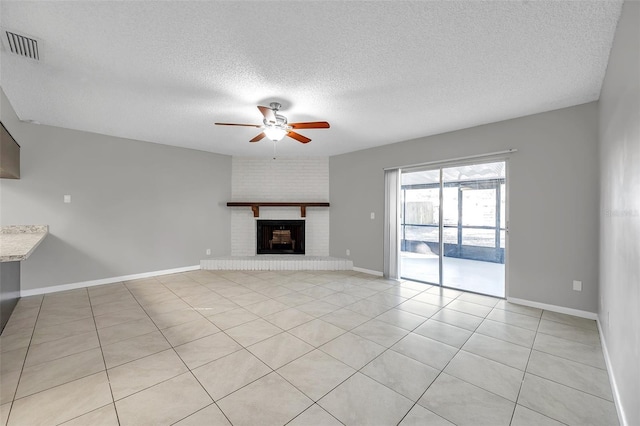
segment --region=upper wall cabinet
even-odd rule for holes
[[[4,125],[0,122],[1,129],[0,130],[1,134],[0,151],[0,178],[20,179],[20,147],[7,130]]]

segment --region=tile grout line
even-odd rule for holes
[[[525,365],[522,377],[518,391],[513,411],[511,417],[510,424],[512,423],[514,418],[516,409],[519,404],[518,403],[522,389],[526,376],[529,363],[531,358],[531,354],[533,353],[533,347],[535,343],[535,339],[537,335],[542,315],[542,311],[539,319],[538,317],[538,322],[535,333],[531,348],[529,350],[529,355],[527,359],[527,363]],[[543,413],[538,413],[541,414]]]
[[[92,314],[92,320],[93,320],[96,333],[104,367],[104,371],[108,381],[111,398],[114,411],[116,416],[116,420],[118,421],[118,426],[121,423],[119,417],[118,411],[115,404],[115,400],[112,387],[110,378],[105,358],[101,340],[98,330],[93,309],[93,304],[91,300],[91,296],[87,287],[87,295]],[[129,293],[131,294],[129,290],[124,283],[122,283]],[[87,413],[81,414],[83,415]]]
[[[17,391],[20,385],[20,383],[25,366],[27,357],[29,353],[35,332],[36,327],[38,319],[40,315],[44,301],[44,295],[38,307],[38,311],[31,335],[29,339],[29,343],[27,346],[27,351],[25,354],[20,371],[18,382],[12,396],[9,409],[9,413],[7,416],[6,424],[9,425],[9,423],[13,409],[13,406],[16,400]]]
[[[580,361],[573,360],[564,356],[552,353],[539,348],[536,349],[536,351],[549,355],[580,364],[588,367],[592,367],[606,372],[608,373],[606,368],[602,368],[597,366]],[[596,349],[602,349],[595,346],[585,345],[579,342],[575,342],[575,341],[555,336],[540,332],[541,333],[536,333],[536,339],[538,334],[541,334],[563,340],[565,341],[574,343],[589,347]]]
[[[437,380],[441,375],[449,364],[462,349],[462,345],[455,353],[447,363],[440,369],[438,373],[434,379],[420,395],[412,405],[411,407],[400,420],[399,423],[401,423],[408,414],[413,410],[416,405],[420,405],[421,407],[452,423],[454,422],[429,409],[419,404],[420,399],[422,399],[426,393]],[[427,321],[431,319],[435,315],[439,312],[446,308],[443,306],[436,312],[427,319]],[[465,342],[475,333],[475,329],[472,334],[465,341]],[[460,295],[457,295],[452,301],[456,300]],[[447,305],[451,303],[450,301]],[[463,379],[458,379],[461,380]]]
[[[299,392],[304,395],[310,400],[312,401],[312,404],[304,410],[289,421],[290,423],[294,419],[299,416],[307,410],[313,405],[317,405],[326,412],[330,415],[335,418],[331,413],[325,410],[313,399],[307,395],[301,390],[296,386],[280,374],[280,373],[269,366],[257,357],[256,358],[258,359],[269,368],[271,369],[271,373],[264,375],[249,383],[219,399],[227,398],[226,397],[232,394],[262,378],[269,374],[274,373],[280,377]],[[291,363],[316,350],[320,350],[323,353],[341,363],[345,365],[342,361],[335,359],[334,357],[318,348],[320,347],[312,345],[314,349],[299,356],[283,365],[277,368],[279,369]],[[360,370],[355,370],[353,374],[352,374],[347,377],[333,388],[326,392],[323,396],[318,399],[318,401],[343,383],[358,372]],[[332,341],[345,334],[350,331],[345,331],[345,332],[328,341],[329,342],[324,342],[321,346]],[[321,319],[321,318],[326,315],[322,315],[297,326],[306,324],[317,319]],[[297,338],[298,337],[294,335],[290,333],[289,334],[289,330],[283,330],[283,333],[278,333],[278,335],[285,333]],[[276,336],[272,336],[255,343],[253,344],[257,344],[261,342],[269,339]],[[248,351],[255,357],[255,356],[248,348],[243,346],[244,349]],[[335,307],[338,308],[331,312],[338,310],[342,308],[338,306]],[[376,317],[370,318],[367,322],[372,320]],[[264,320],[264,317],[260,316],[258,317]],[[271,298],[272,301],[276,299]],[[363,298],[359,300],[364,300]],[[331,313],[325,314],[327,315]],[[349,367],[351,366],[346,365]],[[315,299],[318,300],[320,299]],[[256,302],[259,303],[261,302]],[[309,342],[304,342],[307,343]]]
[[[334,419],[339,423],[343,425],[345,425],[345,424],[328,411],[326,410],[316,402],[313,402],[313,404],[298,414],[293,418],[286,423],[285,422],[285,426],[288,425],[292,422],[297,418],[303,415],[303,414],[314,406],[318,406],[319,409],[326,413]]]
[[[139,301],[127,286],[124,284],[128,291],[129,291],[148,317],[155,326],[157,330],[162,336],[165,340],[169,346],[169,348],[155,353],[155,354],[150,354],[144,357],[129,361],[129,362],[118,365],[117,367],[142,359],[148,356],[152,356],[156,354],[162,352],[166,350],[172,350],[176,356],[182,363],[187,370],[191,375],[198,383],[204,391],[208,394],[206,390],[198,380],[195,376],[190,368],[186,364],[180,355],[175,351],[175,347],[168,341],[162,332],[158,327],[149,314],[140,303]],[[141,392],[145,391],[170,380],[174,379],[179,376],[187,373],[181,373],[156,383],[143,389],[137,391],[123,397],[119,400],[123,400]],[[120,424],[118,412],[115,408],[115,400],[113,396],[113,390],[112,392],[112,396],[114,407],[119,424]],[[171,289],[165,286],[164,283],[158,281],[162,286],[166,288],[173,293]],[[174,295],[184,301],[181,297],[174,293]],[[215,401],[209,396],[213,400],[212,404],[215,404]],[[195,413],[190,413],[187,417]],[[131,340],[129,339],[125,339],[122,341]],[[139,337],[140,336],[135,336],[131,338]],[[154,333],[154,331],[146,334]],[[200,409],[206,408],[205,406]],[[103,361],[104,359],[104,353],[103,355]],[[110,382],[109,380],[110,388],[111,386]],[[106,362],[105,367],[106,369]],[[107,372],[108,375],[108,369]]]
[[[136,301],[140,307],[146,314],[148,319],[153,323],[157,330],[148,333],[142,334],[144,335],[159,332],[165,341],[169,346],[169,348],[160,351],[153,354],[149,354],[140,358],[135,359],[111,368],[121,367],[119,366],[125,365],[156,354],[165,351],[172,350],[176,356],[182,363],[189,373],[193,374],[191,370],[180,356],[175,350],[175,348],[166,338],[158,326],[141,303],[136,296],[126,284],[127,283],[123,283],[129,292]],[[119,400],[123,400],[131,396],[147,390],[173,379],[185,373],[181,373],[156,383],[143,389],[137,391],[123,397]],[[184,300],[170,289],[165,284],[154,278],[155,282],[156,281],[177,297],[184,302]],[[141,336],[135,336],[116,342],[112,343],[114,344],[132,339]],[[113,397],[113,390],[112,392],[112,397],[114,400],[114,409],[116,400]],[[167,313],[176,311],[177,309],[172,311],[168,311]],[[116,414],[118,417],[117,408],[116,410]],[[206,393],[206,389],[202,388]],[[103,360],[104,358],[104,352],[103,354]],[[108,375],[108,368],[107,370],[106,370]],[[201,388],[203,386],[200,384]],[[106,368],[106,362],[105,365]]]
[[[214,399],[210,396],[202,384],[198,380],[195,376],[192,371],[176,350],[174,346],[169,342],[160,329],[155,321],[151,317],[147,311],[140,303],[133,293],[132,294],[140,306],[144,311],[147,315],[149,319],[154,324],[158,331],[162,336],[165,340],[169,346],[169,349],[165,349],[167,350],[171,350],[191,375],[198,383],[205,393],[207,393],[213,402],[215,403]],[[156,383],[150,386],[125,396],[119,400],[123,400],[132,396],[157,386],[168,381],[180,376],[186,373],[181,373]],[[166,288],[178,298],[185,303],[183,299],[172,291],[172,289],[168,287],[163,283],[158,280],[159,284]],[[142,357],[135,360],[129,362],[133,362],[146,357]],[[189,416],[195,413],[189,413]],[[165,350],[157,352],[158,353],[162,352]],[[175,311],[168,311],[173,313]],[[153,356],[153,354],[147,356]],[[115,399],[114,401],[114,407],[115,405]],[[128,287],[126,288],[130,291]],[[205,406],[201,408],[206,408]]]
[[[372,317],[368,315],[367,314],[368,320],[363,323],[354,327],[350,330],[346,330],[345,333],[343,333],[328,341],[323,343],[322,345],[315,347],[314,346],[314,350],[319,350],[324,354],[345,365],[348,367],[353,368],[351,367],[340,360],[327,353],[321,349],[320,350],[320,346],[322,346],[332,341],[337,339],[342,336],[343,336],[347,333],[352,333],[352,330],[359,327],[372,321],[381,315],[395,308],[405,301],[411,299],[407,299],[402,302],[394,306],[390,307],[383,312],[377,315]],[[384,351],[373,359],[368,362],[362,367],[359,369],[355,369],[355,370],[352,374],[348,376],[334,387],[325,393],[317,400],[319,401],[325,396],[331,392],[344,383],[352,377],[356,375],[354,374],[360,373],[364,375],[367,377],[370,377],[363,373],[362,373],[362,369],[371,362],[375,359],[376,359],[388,350],[390,349],[390,347],[386,347]],[[341,309],[346,309],[359,315],[363,315],[361,313],[354,311],[352,311],[347,307],[364,300],[368,300],[372,297],[383,292],[385,292],[389,290],[390,289],[384,289],[386,290],[379,291],[368,297],[363,298],[355,296],[359,299],[355,302],[342,307],[338,306],[338,308],[331,312],[334,312]],[[299,391],[306,395],[306,394],[299,389],[292,383],[290,382],[276,371],[275,372],[292,386]],[[381,383],[384,387],[401,396],[405,398],[404,395],[399,394],[399,393],[385,385]],[[286,365],[304,356],[306,354],[304,354],[299,357],[295,359],[290,361],[289,363],[285,364]],[[325,316],[330,314],[332,313],[327,313],[327,314],[314,318],[316,319],[320,319]],[[355,334],[355,335],[368,341],[372,341],[371,340],[359,335]],[[331,415],[335,418],[331,413],[323,409],[323,410]],[[339,293],[348,294],[348,293],[339,292],[335,292],[335,293]],[[418,324],[414,329],[420,326]],[[317,401],[314,401],[314,404],[317,404]],[[428,318],[424,320],[427,322]],[[302,413],[297,414],[301,416]],[[423,292],[421,292],[417,294],[421,294]],[[378,343],[376,342],[372,342],[376,344]],[[312,319],[308,322],[313,321]],[[281,369],[284,365],[280,367]],[[315,300],[319,300],[321,299],[317,299]],[[314,400],[310,398],[312,401]],[[392,325],[393,327],[393,324],[389,324]],[[321,405],[320,408],[322,408]],[[411,332],[410,330],[409,333]]]
[[[62,386],[98,373],[92,373],[84,376],[63,382],[51,387],[37,391],[37,392],[27,395],[21,398],[28,397]],[[63,359],[77,354],[87,352],[98,348],[91,348],[86,350],[70,354],[34,365],[35,366],[41,365],[45,363]],[[88,413],[107,406],[108,404],[103,406],[87,412],[81,414],[73,418],[64,421],[69,421]],[[87,298],[90,304],[90,298],[87,292]],[[73,319],[72,321],[68,321],[64,323],[59,324],[64,324],[68,322],[78,321]],[[97,336],[97,328],[96,330],[96,338]],[[87,318],[83,318],[79,320],[86,319]],[[105,367],[105,374],[106,372],[106,365]],[[94,322],[94,328],[95,326],[95,320]],[[48,343],[47,341],[42,343]],[[111,405],[113,403],[113,399],[112,401]],[[61,338],[56,340],[63,339]],[[104,357],[103,362],[104,364]],[[43,300],[44,303],[44,297]],[[34,330],[35,333],[35,327]]]
[[[533,345],[532,345],[527,363],[525,367],[523,377],[518,394],[516,400],[516,404],[514,408],[514,411],[512,415],[512,421],[515,414],[515,410],[519,404],[518,402],[523,385],[527,374],[530,374],[541,378],[570,388],[579,391],[580,390],[564,384],[550,380],[532,373],[528,372],[529,363],[534,350]],[[566,424],[558,419],[553,418],[532,408],[522,405],[522,407],[526,408],[539,414],[545,417],[563,424]],[[543,309],[541,315],[536,332],[536,338],[538,333],[545,334],[547,333],[538,332],[540,323],[542,320],[542,315],[545,311]],[[590,394],[586,392],[580,391],[587,394]],[[598,396],[592,395],[596,397]],[[535,338],[534,343],[535,345]]]
[[[582,389],[577,388],[561,382],[533,373],[526,371],[525,373],[539,378],[543,380],[551,382],[561,386],[566,387],[573,390],[593,397],[609,403],[614,403],[614,401],[606,399],[601,396],[597,395]]]
[[[257,378],[224,396],[218,399],[218,401],[223,399],[232,394],[259,380],[267,375],[276,372],[272,368],[259,358],[257,357],[243,345],[225,332],[227,330],[223,330],[218,327],[220,330],[220,332],[232,340],[242,348],[239,349],[219,358],[212,360],[206,363],[196,367],[193,369],[199,368],[212,363],[226,357],[241,351],[244,350],[249,353],[268,368],[272,371],[271,372]],[[185,363],[176,351],[176,354],[181,360],[192,376],[198,383],[200,386],[211,399],[213,404],[215,404],[231,425],[232,424],[231,420],[218,404],[217,402],[202,383],[197,377],[194,373],[192,369]],[[210,290],[221,297],[234,303],[231,299],[217,293],[213,290]],[[185,418],[186,418],[196,413],[189,413]],[[269,338],[253,343],[255,344],[268,339]],[[175,295],[179,298],[184,301],[181,296]],[[211,322],[208,318],[203,316],[207,321]],[[262,319],[265,321],[261,316],[258,316],[258,319]],[[238,326],[246,324],[252,321],[247,322],[239,325]],[[282,330],[282,332],[277,334],[277,335],[281,334],[286,331]],[[244,287],[242,284],[236,283],[236,284]],[[239,307],[244,309],[243,306],[238,305]],[[205,408],[207,408],[203,407],[197,412]],[[175,352],[175,348],[171,345],[174,350]],[[189,341],[184,344],[190,343]],[[210,403],[207,407],[211,405]],[[216,325],[212,323],[214,326]]]
[[[372,359],[359,369],[358,369],[351,375],[347,377],[347,378],[337,385],[332,389],[326,393],[323,397],[339,386],[357,373],[360,373],[372,380],[373,380],[391,391],[397,394],[406,399],[410,400],[409,398],[404,395],[401,394],[394,389],[393,389],[389,387],[385,384],[380,382],[374,378],[371,377],[362,371],[365,367],[388,351],[392,350],[390,345],[388,348],[387,346],[383,352],[382,352],[377,356]],[[435,312],[429,317],[425,317],[425,321],[419,324],[411,330],[404,336],[396,342],[395,341],[394,345],[396,344],[403,339],[408,335],[413,332],[423,324],[424,324],[429,321],[432,320],[432,317],[443,309],[450,303],[456,300],[457,298],[466,293],[460,293],[454,298],[446,304],[442,306],[434,305],[432,306],[438,306],[439,309]],[[369,320],[358,326],[354,327],[354,329],[357,328],[374,320],[381,315],[391,310],[392,309],[397,309],[397,307],[406,301],[411,300],[415,297],[426,292],[427,291],[431,289],[432,288],[429,288],[419,293],[392,307],[391,307],[384,312],[380,313],[380,314],[369,319]],[[444,370],[451,360],[462,350],[462,345],[458,350],[453,356],[447,363],[434,379],[432,383],[436,381],[439,376]],[[416,401],[407,412],[400,421],[405,417],[417,403],[422,396],[428,390],[431,385],[432,384],[430,384]],[[371,341],[374,343],[379,344],[379,343],[373,341],[363,336],[357,335],[359,334],[354,333],[355,335],[360,337],[366,340]],[[318,348],[317,349],[319,350],[340,362],[342,362],[342,361],[335,358],[330,354],[327,353]],[[432,368],[434,367],[432,367],[419,361],[409,357],[411,359],[422,364]],[[469,337],[465,340],[465,344],[467,340],[468,341],[475,332],[474,330]],[[328,342],[327,343],[338,338],[347,333],[343,333],[343,334],[333,339]],[[469,314],[467,312],[461,311],[457,311],[456,309],[456,312],[461,312],[465,314]],[[448,346],[452,346],[446,343],[442,342],[438,342],[440,343],[447,344]],[[422,303],[426,303],[430,305],[432,305],[430,303],[426,302],[420,302]],[[385,291],[387,290],[382,290],[384,291],[378,292],[378,294]],[[346,331],[352,333],[352,330]],[[482,317],[480,318],[486,319],[486,317]],[[413,315],[417,315],[418,314],[412,313]],[[483,305],[477,304],[480,306],[485,306]],[[475,303],[473,302],[466,302],[469,303]],[[487,390],[482,388],[480,389],[482,389],[486,391]],[[402,312],[406,312],[408,311],[404,311]],[[476,385],[470,384],[474,386]],[[389,324],[392,325],[393,327],[393,324]],[[319,400],[322,399],[321,397]],[[370,298],[365,298],[368,299]],[[410,313],[412,312],[407,312]],[[433,320],[436,321],[438,320]],[[449,325],[451,324],[446,324]],[[407,329],[402,329],[405,330]],[[425,337],[427,336],[422,336]]]

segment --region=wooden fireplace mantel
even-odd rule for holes
[[[254,217],[259,217],[259,207],[300,207],[301,217],[306,217],[306,207],[329,207],[331,203],[325,202],[227,202],[227,206],[232,207],[250,207],[253,212]]]

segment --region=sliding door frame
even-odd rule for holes
[[[439,286],[443,288],[456,288],[443,285],[444,280],[443,271],[444,245],[444,181],[443,171],[445,168],[497,162],[505,162],[505,187],[504,194],[501,194],[501,190],[499,184],[496,194],[496,215],[500,215],[499,202],[499,196],[505,196],[505,213],[504,222],[505,234],[504,257],[504,294],[503,298],[507,298],[509,291],[509,228],[510,206],[510,176],[509,178],[510,162],[509,154],[517,151],[515,149],[502,152],[427,163],[420,165],[414,165],[397,168],[400,174],[399,178],[400,182],[403,173],[407,173],[423,171],[439,170],[439,221],[438,225],[439,245],[439,254],[438,258],[439,268],[439,283],[424,282],[427,284]],[[400,266],[399,275],[401,279],[409,279],[402,277],[402,270]],[[397,244],[399,258],[401,248],[401,244]],[[495,245],[499,249],[499,238]],[[501,229],[497,229],[498,236]],[[400,197],[396,200],[400,203]],[[402,208],[398,206],[398,212]],[[465,291],[475,293],[466,289]],[[460,222],[457,227],[461,227]],[[461,238],[460,234],[457,238]]]

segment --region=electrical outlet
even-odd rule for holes
[[[370,215],[371,220],[374,220],[375,218],[375,212],[371,212]]]
[[[64,203],[71,203],[71,195],[64,195],[63,199]]]
[[[573,290],[578,291],[582,291],[582,281],[574,280],[573,283]]]
[[[346,255],[349,256],[350,256],[350,249],[346,249]]]
[[[211,249],[206,249],[206,255],[211,255]]]

